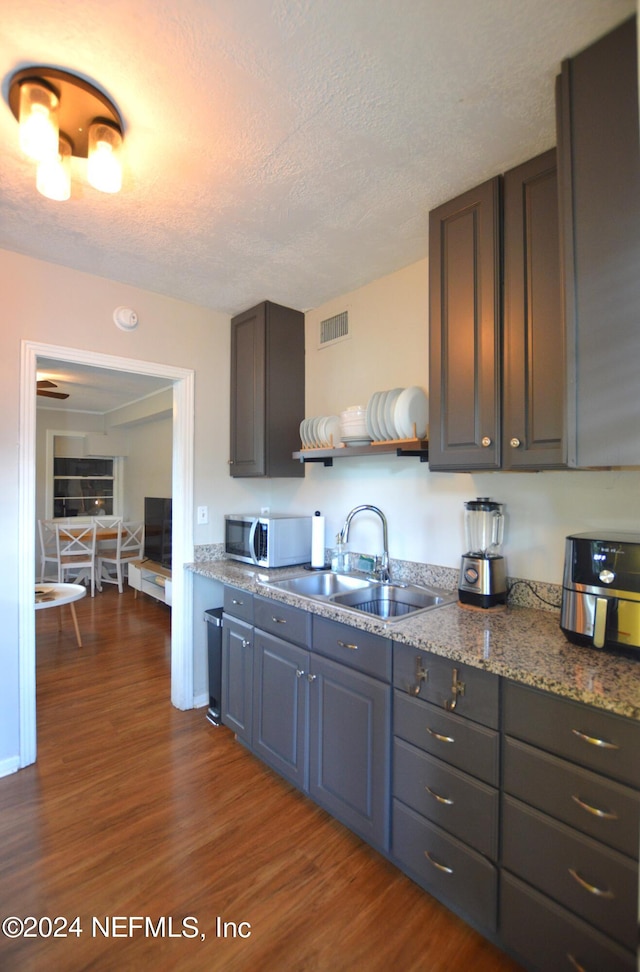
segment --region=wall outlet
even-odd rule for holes
[[[199,506],[197,509],[197,525],[204,525],[208,524],[208,506]]]

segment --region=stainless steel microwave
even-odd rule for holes
[[[264,516],[245,514],[227,514],[225,518],[225,554],[229,558],[267,568],[273,568],[308,563],[311,558],[311,517],[282,514],[271,514]]]

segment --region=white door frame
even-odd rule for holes
[[[21,347],[20,414],[19,419],[19,645],[20,767],[35,763],[37,750],[36,705],[35,620],[33,606],[33,590],[35,577],[36,505],[36,402],[37,358],[42,357],[119,371],[165,378],[173,383],[173,450],[172,469],[173,557],[171,647],[171,702],[179,709],[193,708],[193,661],[192,574],[178,566],[193,561],[194,378],[194,371],[164,364],[149,362],[22,340]]]

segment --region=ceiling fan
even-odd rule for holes
[[[67,399],[70,395],[67,393],[63,393],[50,390],[58,387],[55,383],[49,380],[37,380],[37,395],[40,396],[58,399]]]

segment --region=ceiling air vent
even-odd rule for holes
[[[319,347],[321,348],[349,337],[348,314],[348,310],[320,322],[320,334]]]

